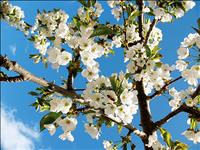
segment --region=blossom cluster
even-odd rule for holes
[[[13,4],[8,3],[8,1],[3,1],[0,3],[1,11],[1,19],[3,19],[7,22],[12,26],[13,26],[22,31],[26,34],[28,34],[28,33],[27,29],[30,27],[24,22],[23,18],[25,17],[24,15],[24,11],[22,11],[20,7],[16,6],[11,5]]]
[[[67,139],[68,140],[72,142],[74,141],[74,138],[72,134],[70,133],[76,128],[77,124],[77,119],[75,117],[71,117],[65,116],[63,119],[63,117],[58,117],[53,123],[49,124],[44,124],[44,127],[49,131],[50,135],[52,135],[56,132],[56,128],[59,126],[63,128],[61,129],[65,132],[59,136],[60,139],[65,140]],[[69,98],[64,98],[56,97],[54,96],[50,102],[50,112],[54,112],[59,113],[61,112],[62,114],[61,116],[64,114],[65,115],[69,112],[72,106],[72,100]]]
[[[115,122],[120,125],[127,125],[132,123],[134,115],[138,112],[138,92],[133,82],[142,81],[144,91],[147,96],[154,91],[163,92],[163,88],[172,78],[170,73],[176,69],[180,71],[182,76],[191,87],[178,92],[175,88],[169,88],[169,94],[172,98],[169,103],[173,110],[179,108],[184,100],[187,106],[192,107],[199,105],[199,100],[191,98],[200,77],[200,65],[195,64],[191,68],[189,62],[185,61],[191,54],[190,50],[194,45],[200,50],[200,36],[198,33],[190,34],[185,38],[177,52],[178,58],[175,65],[171,66],[161,62],[161,55],[159,52],[159,44],[162,39],[162,31],[156,27],[152,27],[151,19],[146,19],[142,24],[142,33],[139,33],[139,22],[135,19],[140,14],[139,9],[135,2],[117,1],[108,1],[109,6],[112,8],[112,13],[118,22],[123,15],[124,21],[123,25],[100,24],[98,19],[104,11],[100,3],[93,1],[87,3],[82,1],[83,6],[78,9],[77,16],[73,17],[71,22],[67,23],[69,17],[63,10],[55,9],[51,11],[38,12],[34,25],[31,29],[30,38],[33,42],[35,47],[43,57],[47,54],[46,60],[51,63],[53,68],[59,68],[59,66],[65,66],[74,60],[74,56],[78,56],[84,67],[82,74],[88,81],[86,89],[83,92],[80,102],[84,107],[89,107],[89,111],[85,113],[87,120],[84,126],[87,133],[94,139],[98,139],[101,133],[101,127],[103,123],[113,126]],[[74,107],[71,98],[51,97],[49,104],[49,109],[50,113],[61,114],[56,120],[49,124],[43,124],[52,136],[56,132],[56,128],[60,126],[64,132],[58,138],[65,140],[74,141],[74,137],[70,132],[74,131],[78,123],[77,118],[79,104]],[[153,1],[149,0],[144,2],[144,7],[142,13],[154,15],[157,21],[166,22],[171,22],[174,17],[178,18],[182,17],[184,13],[195,6],[194,1],[175,1],[169,4],[164,1]],[[99,76],[100,69],[97,60],[103,56],[108,54],[113,47],[119,48],[124,47],[124,63],[128,62],[126,68],[126,73],[120,72],[119,75],[113,74],[108,78],[103,76]],[[23,11],[18,6],[13,6],[4,0],[1,4],[2,18],[14,26],[28,34],[29,26],[23,21],[24,15]],[[149,142],[146,146],[156,149],[164,149],[164,147],[158,140],[157,133],[155,132],[149,136]],[[189,129],[182,134],[195,143],[200,142],[200,131]],[[112,142],[104,140],[103,144],[105,149],[110,150],[114,148]],[[73,54],[66,51],[63,45],[66,45],[72,49]],[[114,27],[119,28],[119,32],[113,32]],[[142,38],[140,34],[144,35],[144,41],[139,42]],[[98,31],[99,27],[102,30]],[[151,32],[148,36],[149,30]]]
[[[195,6],[195,2],[191,0],[192,1],[187,1],[177,2],[177,4],[173,3],[169,4],[168,2],[160,1],[162,2],[149,0],[145,2],[145,5],[143,9],[143,13],[149,13],[151,12],[154,16],[155,14],[155,19],[161,20],[161,22],[171,22],[174,16],[177,18],[179,18],[183,16],[185,12],[191,9]],[[124,3],[126,2],[114,1],[108,1],[108,5],[112,8],[112,13],[117,20],[118,21],[119,21],[123,13],[123,8],[120,4]],[[137,6],[134,3],[130,2],[126,5],[128,5],[135,9],[136,10],[138,10]]]
[[[43,13],[39,12],[37,13],[35,24],[32,28],[33,39],[35,48],[38,49],[41,54],[44,55],[46,54],[47,50],[50,45],[50,43],[48,39],[52,40],[53,44],[53,47],[50,47],[49,50],[50,52],[48,53],[50,62],[55,66],[62,65],[59,63],[51,62],[54,61],[50,58],[52,58],[56,60],[59,52],[61,53],[61,48],[62,50],[61,43],[62,39],[66,39],[68,38],[70,33],[69,28],[66,23],[69,17],[64,11],[60,10],[52,10],[54,11],[44,12]],[[67,64],[69,62],[67,59]],[[54,50],[55,50],[55,52],[51,51]],[[66,62],[64,63],[65,65],[66,63]]]
[[[194,142],[194,144],[200,143],[200,131],[195,132],[194,130],[187,130],[183,132],[182,135],[183,135],[189,140]]]
[[[123,73],[121,72],[119,76],[115,74],[113,75],[109,78],[102,76],[94,81],[90,82],[87,84],[87,88],[84,92],[83,96],[86,103],[87,102],[98,114],[100,109],[104,114],[108,117],[118,122],[122,122],[124,124],[128,124],[132,122],[133,116],[133,115],[137,113],[138,105],[137,92],[136,90],[132,90],[132,84],[128,82]]]
[[[194,100],[191,100],[193,99],[189,96],[195,91],[195,88],[194,88],[191,86],[189,87],[185,90],[181,90],[179,93],[174,87],[170,89],[169,90],[169,95],[173,98],[169,101],[169,105],[173,108],[171,109],[174,110],[178,108],[182,103],[182,100],[185,99],[186,99],[186,104],[190,107],[195,106],[198,102]]]
[[[152,135],[149,136],[148,140],[148,144],[145,146],[151,147],[155,150],[164,149],[165,147],[165,146],[161,144],[158,140],[157,132],[153,132]]]
[[[195,46],[200,49],[200,35],[197,33],[190,33],[184,40],[181,44],[180,48],[177,51],[179,61],[178,59],[176,62],[176,69],[177,69],[182,72],[182,77],[187,81],[189,85],[192,85],[197,86],[198,84],[198,80],[200,77],[200,65],[194,65],[190,68],[188,68],[188,63],[185,61],[184,61],[190,54],[191,53],[189,49],[194,46]]]
[[[97,23],[97,19],[102,13],[104,11],[100,3],[98,2],[96,2],[92,8],[92,6],[88,8],[87,7],[87,11],[83,8],[85,7],[80,7],[78,11],[78,15],[81,21],[87,23],[87,26],[85,26],[81,25],[79,29],[79,30],[74,33],[74,38],[76,42],[76,46],[75,47],[80,49],[80,55],[82,63],[87,67],[82,71],[82,76],[86,78],[89,82],[98,78],[99,76],[99,63],[95,60],[98,58],[109,52],[107,50],[112,46],[108,43],[100,44],[96,42],[95,41],[95,37],[91,36],[94,32],[94,28]],[[88,14],[90,14],[90,17],[88,17]]]
[[[153,10],[153,14],[155,15],[155,19],[161,20],[161,22],[171,22],[173,18],[174,15],[177,18],[179,18],[183,16],[186,10],[187,11],[191,9],[195,6],[195,2],[191,0],[192,1],[187,1],[178,2],[176,3],[180,3],[175,6],[173,6],[173,2],[171,5],[166,4],[168,5],[165,7],[164,8],[165,4],[163,4],[161,8],[158,4],[163,2],[151,1],[150,0],[148,1],[149,5],[149,8]],[[166,3],[168,3],[167,1]],[[180,7],[181,6],[183,7]]]
[[[193,127],[188,129],[181,134],[184,135],[188,140],[193,141],[194,144],[200,143],[200,132],[198,128],[198,124],[196,127]],[[190,117],[187,122],[187,124],[191,125],[192,124],[193,126],[194,123]],[[199,123],[198,121],[197,124]]]
[[[105,52],[103,46],[102,46],[99,44],[94,42],[94,38],[90,38],[93,32],[93,27],[87,27],[81,26],[80,29],[80,37],[77,37],[78,45],[79,46],[81,50],[80,52],[81,60],[86,67],[82,72],[83,77],[87,78],[88,81],[91,81],[98,78],[99,77],[98,72],[99,74],[99,63],[94,59],[100,58]]]
[[[129,60],[129,62],[127,66],[127,72],[133,75],[133,79],[136,81],[141,81],[143,78],[144,89],[146,94],[150,94],[152,91],[154,89],[158,91],[159,90],[165,85],[165,82],[171,79],[170,74],[170,72],[174,70],[174,67],[167,64],[162,64],[164,63],[159,62],[159,67],[157,64],[159,60],[149,58],[146,53],[146,48],[143,47],[140,43],[131,47],[130,47],[128,51],[127,52],[126,50],[125,61]],[[137,70],[143,68],[143,70],[142,71],[138,73]]]

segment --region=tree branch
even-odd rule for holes
[[[171,80],[164,85],[159,91],[157,91],[150,96],[147,97],[147,100],[150,100],[159,95],[163,93],[162,92],[166,90],[169,85],[177,81],[183,77],[180,76],[178,77],[173,80]]]
[[[163,118],[158,121],[154,123],[155,127],[154,131],[155,130],[158,129],[160,127],[167,122],[167,121],[181,112],[186,112],[190,114],[196,118],[198,118],[196,119],[200,118],[200,110],[196,107],[191,107],[187,106],[184,102],[179,108],[171,112]]]
[[[101,115],[105,118],[112,121],[113,122],[119,125],[120,125],[122,124],[124,128],[128,129],[130,134],[133,133],[143,139],[144,138],[146,137],[146,134],[143,132],[134,127],[130,124],[125,125],[120,122],[117,121],[111,118],[104,114],[103,115],[103,111]],[[78,112],[81,113],[85,113],[89,111],[93,110],[95,109],[89,106],[84,106],[86,107],[78,108],[76,110],[78,114]],[[96,109],[94,110],[98,110],[100,109]]]
[[[154,124],[155,129],[153,130],[155,130],[160,127],[167,122],[167,121],[181,112],[186,112],[188,113],[199,120],[200,118],[200,109],[196,107],[191,107],[187,106],[184,102],[179,108],[171,112],[163,118],[156,122]],[[195,91],[191,96],[193,98],[195,98],[199,92],[200,90],[200,84]]]
[[[123,23],[124,29],[124,34],[125,38],[124,43],[125,48],[127,48],[128,49],[127,43],[128,44],[127,38],[127,34],[126,31],[127,33],[126,28],[127,28],[125,14],[125,10],[123,6],[121,6],[122,10]]]
[[[151,136],[153,129],[153,121],[152,121],[150,112],[149,108],[146,94],[144,93],[144,89],[142,79],[141,81],[137,81],[136,84],[136,88],[138,92],[138,96],[137,94],[138,99],[140,114],[140,119],[141,125],[145,134],[147,135],[146,137],[142,139],[144,146],[145,150],[152,150],[152,148],[145,145],[148,144],[148,138],[150,134]]]
[[[68,71],[67,85],[67,89],[69,90],[73,90],[73,78],[75,74],[77,74],[78,69],[77,71],[78,68],[79,70],[80,63],[78,62],[80,55],[77,51],[77,55],[76,53],[72,60],[72,63],[67,67]],[[76,67],[72,66],[75,65],[76,65]]]
[[[140,43],[142,43],[144,39],[143,34],[143,18],[144,20],[143,16],[144,18],[143,13],[143,9],[144,5],[143,0],[137,0],[136,2],[137,6],[138,4],[139,10],[141,13],[138,17],[139,32],[139,35],[141,39],[140,38]]]
[[[72,90],[67,90],[63,88],[52,83],[50,83],[42,78],[40,78],[31,73],[22,67],[17,63],[15,61],[11,61],[6,57],[2,57],[4,56],[0,55],[0,66],[6,68],[8,70],[13,71],[17,73],[21,76],[22,76],[23,80],[24,81],[31,81],[45,87],[50,87],[52,91],[54,91],[68,97],[76,98],[80,98],[81,97]]]
[[[154,18],[151,24],[146,36],[145,39],[143,46],[146,46],[149,39],[151,33],[158,20]]]
[[[20,82],[24,81],[24,80],[23,76],[19,75],[20,76],[9,77],[5,76],[7,77],[0,77],[0,82]]]
[[[197,89],[195,91],[191,96],[192,99],[193,97],[193,99],[198,95],[200,95],[200,85],[198,85]]]

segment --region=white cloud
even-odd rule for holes
[[[17,54],[16,53],[16,45],[13,45],[9,46],[9,47],[13,55]]]
[[[30,127],[26,125],[22,122],[16,119],[14,115],[15,110],[6,109],[1,106],[1,146],[3,149],[4,150],[33,150],[35,147],[34,142],[39,139],[39,133],[34,130]]]

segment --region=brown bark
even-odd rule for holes
[[[40,78],[31,73],[22,67],[17,63],[13,61],[11,61],[6,57],[4,57],[0,55],[0,66],[6,68],[8,70],[13,71],[19,74],[22,77],[19,79],[24,79],[20,81],[31,81],[45,87],[49,87],[54,91],[68,97],[77,98],[81,97],[72,90],[67,90],[59,86],[49,82],[42,78]]]

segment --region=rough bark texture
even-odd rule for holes
[[[153,129],[153,122],[151,118],[151,115],[149,109],[147,98],[144,92],[143,84],[142,81],[138,81],[137,83],[136,81],[136,88],[138,91],[138,100],[140,113],[141,125],[145,134],[147,135],[147,137],[143,139],[142,140],[144,144],[145,149],[149,149],[147,150],[153,149],[148,147],[145,145],[148,144],[148,138],[150,134],[151,136]]]
[[[50,87],[52,90],[65,96],[76,98],[79,98],[79,94],[78,96],[73,90],[67,90],[61,87],[49,82],[42,78],[40,78],[31,73],[22,67],[17,63],[13,61],[11,61],[6,57],[4,57],[0,55],[0,66],[6,68],[8,70],[13,71],[17,73],[21,76],[21,81],[31,81],[45,87]]]

